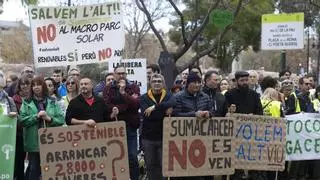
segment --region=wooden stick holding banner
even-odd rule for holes
[[[168,116],[170,121],[171,121],[171,114],[168,115],[170,116]],[[170,177],[168,177],[168,180],[170,180]]]

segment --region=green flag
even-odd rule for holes
[[[14,179],[13,174],[14,176],[14,169],[15,155],[16,135],[16,131],[17,119],[15,118],[11,118],[5,115],[0,115],[0,163],[0,179]]]
[[[230,11],[218,9],[215,9],[215,10],[211,12],[210,17],[210,21],[216,26],[222,29],[224,29],[227,25],[232,24],[233,20],[233,15]]]

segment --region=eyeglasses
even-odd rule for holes
[[[293,82],[284,82],[283,81],[282,86],[285,85],[293,85]]]
[[[46,85],[51,88],[52,86],[53,88],[53,84],[48,84],[50,85]]]
[[[162,83],[162,80],[153,80],[150,82],[155,83]]]
[[[66,82],[66,85],[74,85],[76,83],[74,82]]]
[[[312,84],[310,83],[304,83],[304,85],[308,85],[307,86]]]
[[[31,84],[28,82],[24,82],[19,84],[21,85],[19,86],[27,86]]]
[[[34,72],[35,71],[25,70],[27,71],[23,71],[28,74],[33,74]]]
[[[126,73],[124,72],[118,72],[115,74],[120,75],[126,75]]]

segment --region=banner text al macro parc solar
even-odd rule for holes
[[[123,25],[121,3],[117,2],[73,7],[29,7],[30,26],[32,35],[34,58],[35,67],[47,67],[69,65],[88,64],[92,63],[105,62],[110,59],[117,60],[121,59],[122,57],[125,39],[125,34],[123,29]]]

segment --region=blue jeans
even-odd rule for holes
[[[28,173],[27,178],[28,176],[28,180],[40,180],[41,175],[40,160],[40,156],[39,152],[28,152],[28,156],[29,164],[28,166],[29,170],[27,173]]]
[[[130,175],[130,179],[133,180],[139,180],[139,167],[137,155],[138,153],[137,149],[138,145],[137,136],[137,129],[133,128],[127,127],[127,135],[128,153],[129,161]]]

